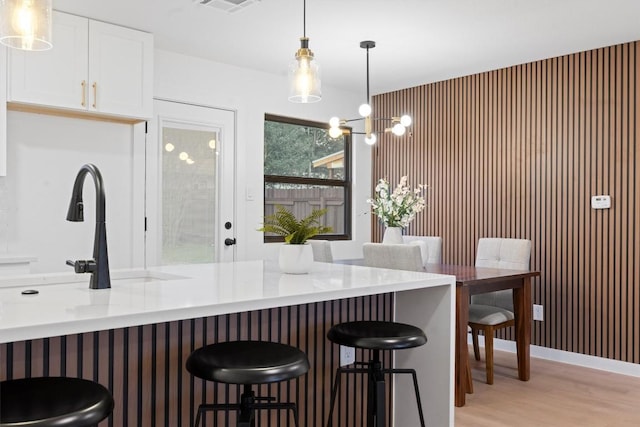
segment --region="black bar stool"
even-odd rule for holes
[[[64,377],[37,377],[0,381],[0,427],[87,427],[96,425],[112,412],[114,405],[113,398],[107,389],[100,384],[84,379]]]
[[[401,323],[384,321],[355,321],[342,323],[332,327],[327,334],[328,339],[334,343],[345,346],[372,350],[372,359],[368,362],[356,362],[354,366],[364,366],[364,368],[351,368],[341,367],[337,369],[331,396],[330,410],[327,426],[332,426],[333,411],[342,373],[362,373],[368,375],[367,408],[367,427],[385,427],[385,385],[384,374],[411,374],[413,378],[414,389],[421,427],[425,426],[416,373],[415,369],[399,369],[393,368],[383,369],[380,359],[380,350],[395,350],[416,347],[423,345],[427,342],[427,337],[421,329],[414,326]]]
[[[206,411],[231,410],[238,411],[237,427],[255,427],[255,410],[268,409],[291,410],[294,417],[295,426],[298,426],[298,416],[295,403],[276,403],[272,397],[256,397],[251,387],[254,384],[261,384],[278,382],[295,378],[305,374],[309,369],[309,363],[305,353],[295,347],[278,343],[262,341],[235,341],[212,344],[193,351],[186,361],[186,368],[192,375],[205,380],[231,384],[240,384],[245,386],[239,404],[203,404],[199,406],[194,426],[199,426],[202,412]]]

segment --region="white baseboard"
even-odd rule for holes
[[[559,350],[533,345],[530,346],[530,356],[538,358],[590,368],[636,377],[640,377],[640,364],[631,363],[593,356]],[[514,353],[516,352],[516,346],[514,341],[498,339],[494,339],[494,349]],[[481,334],[479,337],[479,344],[484,347],[484,338]],[[469,333],[468,338],[468,344],[472,343],[471,335]]]

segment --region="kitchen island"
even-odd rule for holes
[[[354,319],[385,318],[411,323],[424,329],[428,338],[426,346],[396,353],[395,366],[411,366],[417,368],[425,412],[429,425],[453,425],[453,374],[455,279],[451,276],[315,262],[312,273],[303,275],[280,274],[276,264],[266,260],[227,263],[160,267],[142,271],[112,271],[112,289],[94,290],[88,288],[88,276],[64,274],[32,275],[0,279],[0,343],[0,378],[59,374],[84,376],[98,380],[110,388],[116,400],[115,425],[137,424],[144,425],[188,425],[194,404],[203,399],[212,400],[219,391],[214,386],[196,384],[184,370],[184,361],[192,349],[209,342],[237,339],[268,339],[297,345],[309,355],[312,369],[302,383],[272,387],[268,392],[298,401],[304,426],[322,425],[333,371],[337,365],[337,350],[324,338],[327,328],[336,322]],[[392,403],[396,426],[416,425],[415,403],[407,399],[395,399]],[[358,403],[346,404],[345,416],[358,418]],[[403,390],[411,385],[397,378],[396,389]],[[361,388],[360,381],[351,381],[351,389]],[[37,290],[37,294],[23,295],[23,290]]]

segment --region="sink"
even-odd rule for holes
[[[48,285],[78,283],[88,283],[90,278],[88,274],[78,274],[66,273],[32,274],[6,277],[0,277],[0,288],[5,288]],[[149,270],[140,269],[138,270],[115,270],[110,272],[111,276],[111,281],[115,284],[122,284],[128,281],[135,281],[135,283],[143,283],[157,281],[164,281],[181,279],[185,279],[188,277]]]

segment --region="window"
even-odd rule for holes
[[[351,136],[350,132],[337,139],[329,138],[327,124],[265,114],[264,135],[264,179],[265,183],[264,196],[264,215],[271,215],[279,204],[290,210],[298,219],[306,216],[314,209],[328,208],[328,213],[321,218],[324,224],[333,228],[333,232],[320,238],[332,240],[346,240],[351,238],[351,213],[350,204],[351,186],[350,177],[351,173],[350,158]],[[283,241],[282,237],[265,234],[265,242]]]

